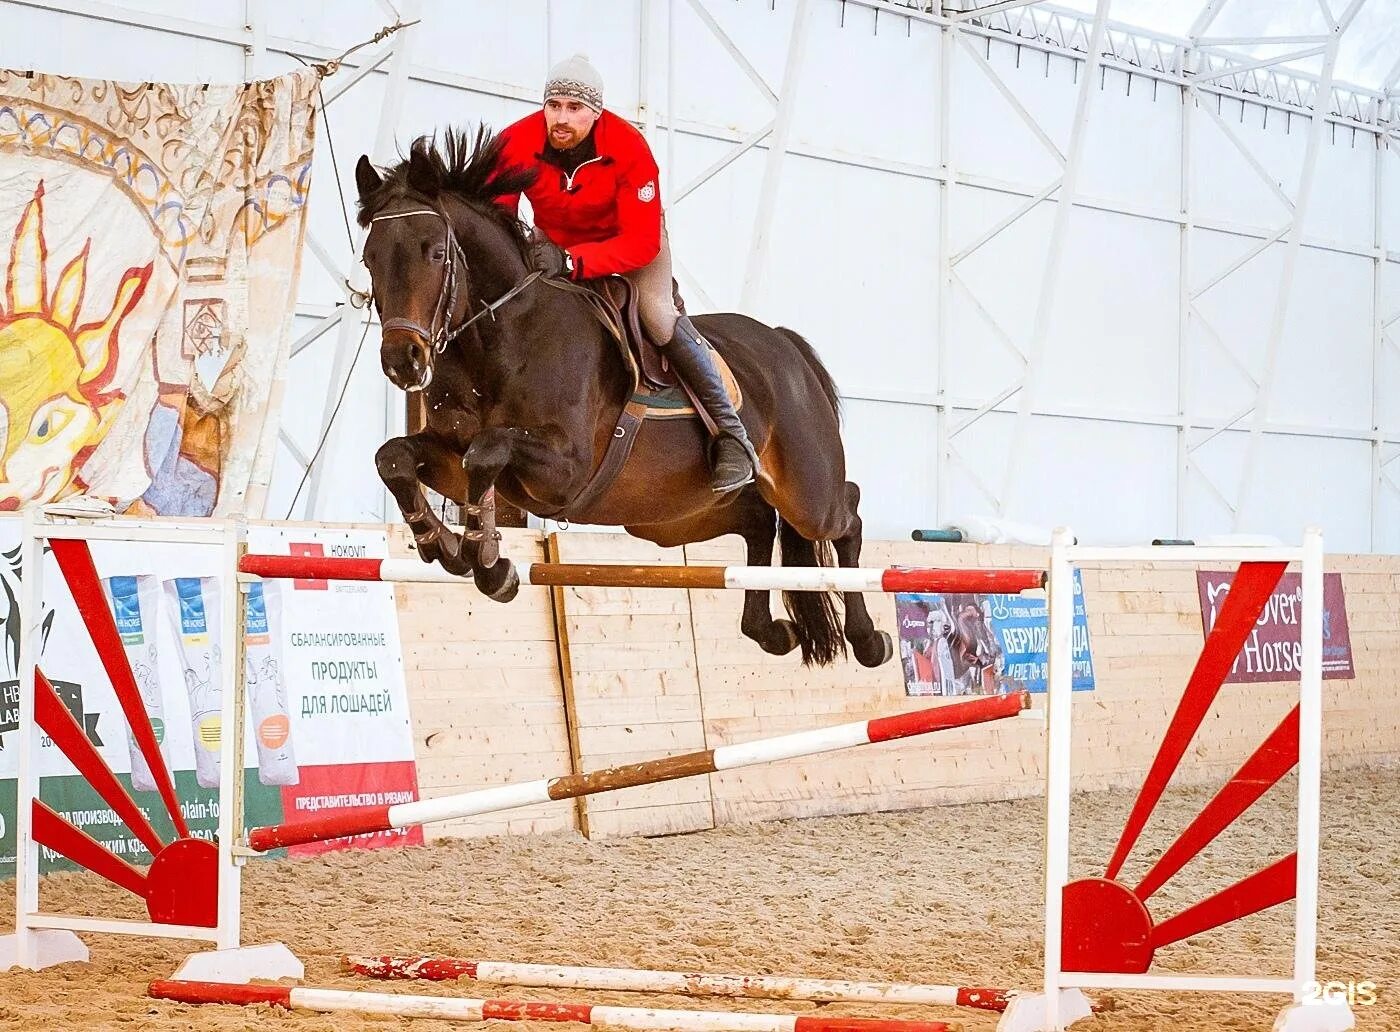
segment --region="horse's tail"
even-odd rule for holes
[[[834,599],[830,592],[812,591],[782,592],[784,605],[795,627],[804,665],[828,665],[847,652]],[[833,566],[830,542],[814,542],[805,538],[786,520],[778,517],[782,565],[788,567]]]
[[[841,414],[840,398],[834,380],[809,342],[798,333],[786,327],[775,327],[776,331],[789,340],[816,377],[823,393],[831,405],[839,425]]]

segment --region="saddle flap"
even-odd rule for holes
[[[646,333],[641,319],[638,294],[629,281],[622,276],[609,276],[602,279],[601,288],[608,300],[618,312],[627,338],[626,343],[638,365],[642,381],[654,389],[659,390],[675,386],[681,381],[665,356],[661,346],[668,342],[653,342]]]

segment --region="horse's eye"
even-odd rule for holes
[[[446,254],[445,248],[441,247],[436,247],[431,254],[431,259],[435,262],[441,262],[445,260]]]

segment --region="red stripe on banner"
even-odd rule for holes
[[[340,813],[285,824],[252,829],[248,836],[249,848],[261,852],[276,848],[357,835],[387,831],[391,829],[387,805],[352,809]]]
[[[149,984],[148,995],[155,998],[193,1004],[206,1003],[224,1003],[244,1005],[263,1003],[279,1004],[288,1008],[292,1006],[290,999],[292,987],[236,984],[203,981],[157,980]]]
[[[1047,574],[1043,570],[1029,570],[893,568],[885,571],[881,579],[881,587],[885,592],[960,593],[992,593],[1013,594],[1045,587]]]
[[[577,1022],[585,1024],[591,1024],[593,1007],[587,1004],[558,1003],[539,1001],[522,1001],[502,999],[488,999],[482,1001],[482,1020],[498,1019],[503,1020],[535,1020],[551,1022]]]
[[[1005,695],[989,696],[894,716],[872,719],[867,726],[867,734],[872,743],[893,740],[940,730],[1010,717],[1030,707],[1030,695],[1026,692],[1016,692]]]
[[[1200,655],[1108,865],[1105,876],[1109,880],[1117,878],[1125,862],[1211,705],[1287,565],[1281,562],[1243,562],[1240,566],[1216,621],[1205,641]]]
[[[179,803],[172,779],[158,744],[103,590],[86,540],[54,538],[48,541],[125,716],[131,732],[156,782],[158,790],[179,838],[191,837]]]
[[[380,581],[382,559],[246,554],[239,561],[240,572],[273,579]]]
[[[870,1018],[797,1016],[795,1021],[794,1032],[949,1032],[951,1026],[945,1022]]]

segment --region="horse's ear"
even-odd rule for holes
[[[442,188],[442,174],[441,163],[427,138],[419,137],[411,146],[406,178],[408,186],[419,193],[430,195],[436,194]]]
[[[379,188],[382,184],[382,178],[370,161],[367,155],[362,155],[356,165],[355,174],[357,189],[362,200]]]

